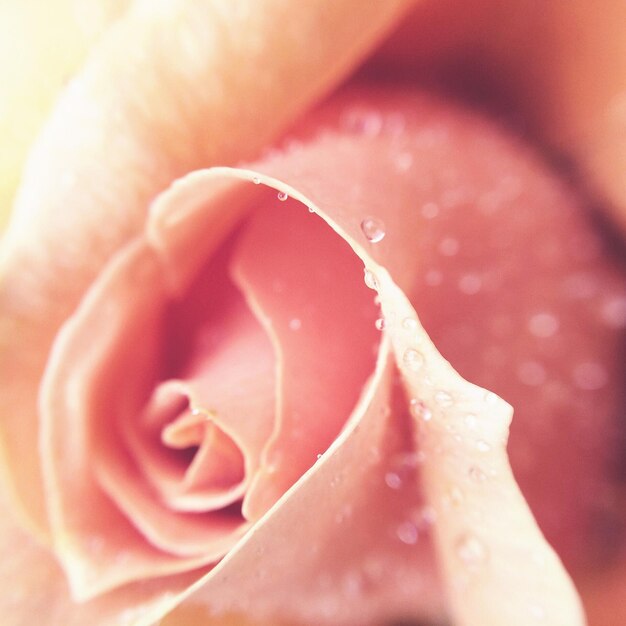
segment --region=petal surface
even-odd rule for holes
[[[1,306],[2,316],[2,376],[12,384],[3,384],[1,449],[5,459],[3,466],[13,497],[41,532],[46,526],[39,464],[33,442],[37,437],[36,392],[54,336],[111,254],[140,231],[151,199],[174,179],[192,169],[218,163],[230,164],[256,154],[302,112],[341,81],[412,3],[404,0],[362,6],[361,2],[319,0],[300,7],[284,0],[238,2],[182,0],[178,2],[136,3],[94,48],[82,73],[69,84],[31,155],[3,249]],[[322,23],[327,36],[321,38],[316,35]],[[315,42],[314,47],[300,45],[303,40]]]
[[[476,144],[476,158],[471,165],[479,170],[480,152],[488,154],[487,126],[478,125],[479,133],[473,138],[469,117],[444,119],[416,100],[404,110],[404,138],[414,113],[434,126],[412,148],[411,157],[423,167],[422,177],[400,174],[412,163],[401,149],[407,146],[397,139],[398,108],[390,106],[395,115],[387,115],[387,101],[350,102],[341,117],[353,131],[334,142],[330,125],[316,134],[312,145],[287,144],[287,156],[275,155],[257,167],[259,172],[208,170],[206,179],[232,175],[272,185],[278,192],[299,200],[320,214],[349,244],[371,272],[368,283],[378,286],[383,311],[398,364],[403,373],[416,422],[415,448],[423,457],[423,481],[427,504],[433,507],[437,522],[432,526],[455,619],[462,624],[528,623],[529,619],[550,619],[552,623],[585,624],[580,601],[563,565],[542,534],[513,477],[506,452],[511,408],[494,394],[464,381],[434,348],[421,327],[410,302],[394,282],[393,275],[410,286],[414,277],[413,263],[402,262],[401,253],[415,262],[413,254],[428,251],[409,235],[388,227],[384,238],[373,244],[361,225],[365,214],[392,224],[398,204],[389,200],[413,184],[413,204],[421,186],[449,193],[451,180],[438,181],[436,154]],[[173,616],[246,611],[248,601],[233,596],[221,579],[244,576],[253,556],[246,546],[257,545],[253,534],[204,580]],[[257,526],[258,537],[288,510],[299,520],[301,513],[289,504],[300,500],[324,471],[307,473]],[[290,594],[305,606],[302,586],[293,578],[288,581],[269,574],[282,596],[274,599],[277,613],[296,618],[297,613],[282,594],[290,583]],[[336,175],[337,164],[328,155],[332,153],[349,171],[351,185],[342,191]],[[491,177],[474,174],[472,179],[494,193],[500,178],[496,167]],[[357,438],[358,428],[344,432],[329,454]],[[359,171],[359,157],[367,162],[370,151],[377,155],[377,170]],[[328,623],[363,623],[365,614],[357,618],[334,613]],[[526,154],[516,162],[530,179],[536,165],[526,161]],[[298,528],[311,527],[311,537],[325,525],[324,519],[317,519],[315,528],[296,521]],[[282,171],[285,184],[262,175]],[[381,243],[395,236],[392,254]],[[436,201],[454,204],[453,196],[443,194]],[[289,545],[291,558],[306,547]],[[419,161],[420,149],[427,151],[431,161]],[[385,142],[394,143],[395,152],[385,153]],[[547,199],[555,200],[549,187],[542,187]],[[443,247],[443,257],[449,255],[453,242]],[[271,601],[265,593],[263,603],[269,613]],[[381,209],[375,198],[386,200],[386,208]],[[308,615],[306,619],[323,620],[323,616]],[[277,555],[281,553],[268,533]],[[505,589],[516,589],[515,594],[505,593]],[[398,153],[406,156],[398,163]]]

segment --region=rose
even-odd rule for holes
[[[385,304],[385,300],[383,298],[383,305]],[[318,477],[321,473],[322,472],[318,472]],[[257,538],[259,535],[259,533],[257,533]]]

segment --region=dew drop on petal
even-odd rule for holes
[[[388,487],[395,490],[400,489],[402,485],[402,479],[397,473],[393,472],[387,472],[385,475],[385,482]]]
[[[290,330],[295,331],[299,330],[301,328],[302,324],[301,320],[298,318],[292,318],[289,322],[289,326]]]
[[[279,201],[286,201],[289,197],[289,195],[285,192],[281,192],[283,191],[279,192],[278,191],[277,197]]]
[[[417,350],[413,348],[407,348],[403,355],[403,362],[406,367],[412,371],[417,371],[421,369],[424,364],[424,356]]]
[[[419,534],[417,527],[413,522],[409,521],[405,521],[399,525],[396,530],[396,534],[398,538],[402,542],[408,545],[413,545],[417,543]]]
[[[459,507],[462,503],[464,499],[463,493],[459,487],[455,486],[450,491],[448,495],[449,500],[454,507]]]
[[[608,375],[606,370],[601,364],[592,362],[585,362],[576,366],[573,371],[573,378],[576,385],[581,389],[588,391],[594,391],[602,388],[608,383]]]
[[[398,172],[404,172],[408,171],[411,167],[413,163],[413,155],[409,152],[400,152],[395,158],[395,162],[396,168]]]
[[[367,240],[372,243],[379,243],[385,236],[385,227],[383,222],[377,218],[367,217],[361,221],[361,229]]]
[[[414,519],[417,523],[418,527],[423,530],[428,528],[436,522],[437,518],[437,513],[435,509],[431,506],[426,505],[421,507],[416,511]]]
[[[518,366],[517,373],[518,379],[524,384],[530,386],[540,386],[546,381],[547,375],[545,367],[542,364],[535,361],[525,361]]]
[[[601,314],[602,318],[606,325],[612,328],[620,329],[626,327],[626,296],[617,296],[607,300],[602,307]]]
[[[364,269],[364,281],[367,287],[374,290],[378,290],[378,281],[374,273],[367,269]]]
[[[441,390],[436,392],[434,398],[436,403],[440,406],[445,408],[454,405],[454,400],[451,394],[446,391]]]
[[[439,245],[439,250],[442,255],[447,256],[455,256],[459,249],[459,243],[457,239],[449,237],[443,239]]]
[[[433,202],[427,202],[422,206],[420,211],[422,216],[426,219],[432,219],[436,217],[439,213],[439,206]]]
[[[342,116],[342,126],[347,130],[368,137],[375,137],[381,132],[383,124],[383,120],[381,115],[378,111],[358,109],[355,108],[346,112]]]
[[[421,401],[417,399],[412,399],[410,402],[410,412],[413,417],[421,420],[426,422],[432,419],[432,413],[430,409]]]
[[[494,405],[498,401],[498,397],[495,393],[490,391],[486,391],[484,395],[484,398],[487,404]]]
[[[252,182],[256,185],[260,184],[260,178],[258,176],[254,176],[252,179]]]
[[[381,331],[384,330],[385,326],[386,326],[385,319],[383,318],[378,318],[375,322],[375,326],[377,330]]]
[[[362,594],[364,585],[362,575],[358,572],[350,572],[345,575],[341,585],[344,595],[350,598],[355,598]]]
[[[469,476],[472,481],[477,483],[481,483],[485,481],[487,477],[483,470],[479,467],[473,464],[468,471]]]
[[[408,331],[412,331],[417,330],[418,326],[418,324],[417,320],[413,318],[408,317],[403,320],[402,325],[403,328]]]
[[[481,540],[471,533],[465,533],[458,537],[455,543],[455,553],[459,560],[469,569],[478,569],[485,565],[488,559],[488,553],[487,549]]]
[[[461,292],[466,295],[475,295],[481,290],[482,286],[482,280],[478,275],[469,273],[464,275],[459,279],[458,283],[458,287]]]
[[[441,271],[437,270],[429,270],[425,275],[424,279],[426,284],[432,287],[439,286],[443,281],[443,275]]]
[[[545,609],[541,605],[535,604],[531,604],[529,607],[529,612],[532,618],[538,621],[544,620],[546,615]]]
[[[490,444],[485,441],[481,439],[476,442],[476,447],[479,452],[487,452],[491,450],[491,448]]]
[[[529,319],[528,328],[531,334],[540,338],[547,338],[552,336],[559,330],[559,321],[557,317],[550,313],[542,312],[534,315]]]
[[[467,413],[464,418],[464,422],[467,428],[471,430],[475,430],[478,422],[477,417],[474,413]]]

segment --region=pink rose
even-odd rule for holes
[[[600,576],[619,482],[611,472],[619,453],[620,340],[625,323],[623,274],[573,194],[528,147],[479,115],[410,87],[350,86],[312,108],[357,65],[404,11],[403,3],[310,2],[304,6],[277,0],[265,3],[170,3],[160,7],[137,5],[111,29],[63,96],[32,154],[2,254],[2,440],[9,499],[47,546],[41,547],[8,520],[3,521],[3,575],[13,583],[2,610],[11,624],[28,624],[37,610],[52,624],[212,623],[228,616],[322,624],[378,624],[400,619],[453,619],[455,624],[586,623],[572,576],[584,592],[591,576]]]

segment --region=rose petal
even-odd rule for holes
[[[447,0],[420,3],[385,44],[375,59],[374,66],[387,75],[394,72],[446,83],[450,87],[467,91],[473,96],[486,97],[490,105],[502,108],[507,116],[522,118],[531,133],[574,160],[585,182],[604,202],[598,208],[607,212],[624,234],[626,230],[626,187],[623,174],[626,163],[626,7],[620,0],[605,1],[601,12],[589,1],[554,0],[548,4],[522,0],[505,5],[495,0]]]
[[[0,611],[3,623],[9,626],[29,626],[35,621],[66,626],[81,626],[87,623],[93,623],[99,626],[135,626],[139,623],[147,624],[157,619],[171,602],[172,596],[189,586],[198,575],[194,572],[177,575],[127,586],[90,602],[77,604],[71,596],[65,576],[47,549],[38,544],[18,527],[3,502],[0,520],[0,547],[3,557],[0,561],[0,577],[5,583],[5,588],[0,597]]]
[[[440,597],[428,539],[428,519],[420,516],[422,507],[410,434],[410,423],[401,389],[392,385],[393,371],[388,342],[384,341],[380,351],[377,367],[344,431],[308,472],[255,527],[254,531],[205,578],[196,585],[183,603],[164,619],[164,625],[209,620],[213,615],[254,614],[255,618],[321,624],[376,624],[408,616],[435,619],[441,612]],[[401,471],[401,482],[391,488],[385,481],[385,475]],[[294,527],[298,529],[299,542],[293,542]]]
[[[361,265],[338,238],[334,237],[325,224],[316,220],[291,199],[281,201],[271,198],[251,215],[237,241],[232,268],[236,280],[255,305],[275,339],[277,346],[277,387],[276,426],[263,451],[263,465],[244,501],[244,513],[248,519],[257,520],[315,461],[317,455],[325,451],[339,433],[356,402],[364,382],[374,369],[374,357],[380,334],[375,328],[376,308],[371,294],[360,278]]]
[[[206,513],[207,520],[170,511],[160,505],[141,481],[138,468],[121,445],[114,425],[117,420],[130,420],[139,415],[146,391],[158,380],[160,337],[159,327],[165,301],[162,273],[154,255],[141,240],[132,245],[112,263],[58,337],[42,387],[40,406],[42,418],[42,460],[46,469],[47,493],[55,548],[68,574],[73,593],[78,597],[88,597],[129,581],[172,573],[207,563],[220,557],[234,541],[242,526],[242,519],[227,513]],[[178,555],[162,551],[178,547]],[[100,329],[94,338],[92,328]],[[201,551],[196,544],[204,543]]]
[[[290,186],[254,172],[217,169],[204,173],[206,181],[230,175],[269,184],[281,193],[301,201],[321,215],[346,240],[374,274],[369,282],[378,284],[383,309],[400,367],[404,370],[409,391],[416,402],[422,401],[435,418],[425,420],[417,438],[423,447],[427,501],[438,514],[435,532],[446,576],[446,585],[458,623],[527,623],[529,619],[547,616],[553,624],[584,624],[579,598],[561,563],[540,532],[514,480],[505,451],[511,408],[496,396],[463,381],[435,349],[425,335],[408,300],[391,279],[388,270],[371,259],[372,255],[384,258],[383,240],[364,248],[361,219],[364,213],[393,224],[396,207],[407,205],[394,200],[416,178],[398,175],[398,160],[380,158],[392,132],[371,133],[370,127],[383,128],[389,121],[380,102],[370,104],[371,110],[359,113],[359,133],[334,141],[330,126],[310,145],[295,148],[285,157],[278,155],[258,167],[266,173],[279,170]],[[246,611],[249,595],[235,596],[222,581],[222,577],[239,590],[252,563],[255,537],[251,537],[205,578],[198,591],[184,602],[180,617],[204,604],[209,611]],[[295,618],[309,611],[306,618],[317,622],[347,619],[327,608],[330,617],[323,617],[321,609],[295,609],[289,598],[296,598],[300,607],[314,604],[296,578],[282,579],[280,570],[267,576],[268,589],[260,600],[261,612],[274,610]],[[257,533],[272,545],[272,557],[280,558],[280,548],[271,536],[283,536],[279,526],[271,525],[288,509],[297,528],[308,528],[292,501],[300,502],[323,471],[307,473],[258,526]],[[413,264],[401,263],[400,254],[411,255],[411,235],[392,228],[384,236],[394,237],[395,254],[384,260],[404,281]],[[349,171],[350,189],[342,189],[333,173],[338,161]],[[489,480],[471,482],[471,468],[483,464],[489,473]],[[289,544],[290,559],[307,560],[306,547]],[[359,160],[376,153],[378,167],[359,170]],[[356,432],[348,431],[328,454],[352,443]],[[406,359],[406,350],[416,350],[419,367],[415,368]],[[308,534],[314,536],[327,523],[322,516]],[[280,597],[269,598],[270,589],[281,589]],[[335,597],[333,607],[338,612],[342,600]],[[319,206],[326,206],[334,218],[327,217]],[[465,125],[462,136],[472,145]],[[371,615],[364,613],[360,620],[366,624]],[[380,538],[372,534],[371,542],[373,546]],[[386,200],[386,207],[371,203]],[[373,491],[372,503],[381,496]],[[392,107],[397,122],[398,107]],[[312,198],[303,195],[304,188]]]
[[[36,447],[37,415],[34,398],[54,336],[108,258],[141,229],[150,199],[174,178],[197,167],[252,157],[305,109],[345,77],[375,41],[381,38],[412,2],[401,0],[364,5],[360,2],[319,0],[300,7],[284,0],[212,3],[185,0],[153,6],[139,3],[106,34],[80,76],[69,85],[32,154],[3,250],[1,303],[2,319],[2,376],[12,384],[3,384],[1,433],[4,473],[9,480],[12,495],[41,532],[47,525]],[[316,36],[321,22],[325,25],[325,37]]]

